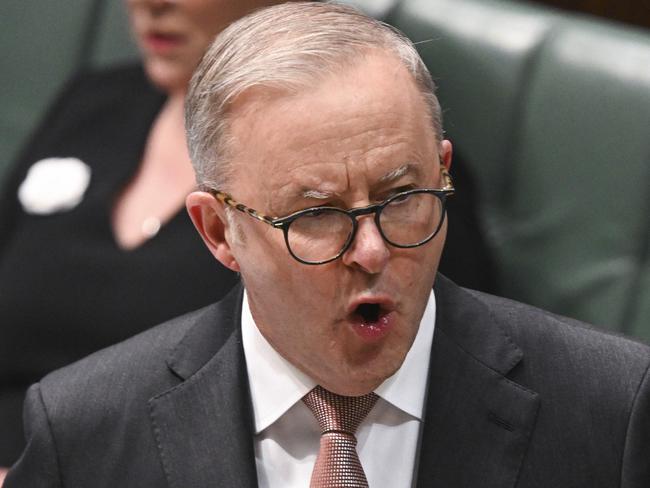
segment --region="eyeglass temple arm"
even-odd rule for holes
[[[455,190],[453,183],[453,180],[451,176],[446,167],[441,165],[440,170],[443,185],[441,189],[453,193]]]
[[[282,227],[282,224],[276,222],[277,219],[260,213],[253,209],[235,201],[229,194],[218,190],[210,190],[214,197],[225,204],[258,220],[268,224],[274,227]],[[445,167],[441,165],[440,171],[443,183],[443,187],[441,189],[451,193],[455,191],[451,175]]]
[[[211,192],[216,199],[233,208],[267,224],[277,227],[276,223],[274,218],[265,215],[260,213],[253,209],[235,201],[229,194],[216,190],[212,190]]]

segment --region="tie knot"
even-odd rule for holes
[[[331,392],[319,386],[317,386],[303,397],[303,401],[312,412],[319,424],[322,433],[330,431],[342,431],[354,436],[359,425],[371,410],[378,398],[377,394],[371,393],[356,397],[339,395]]]

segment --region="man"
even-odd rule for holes
[[[213,44],[194,77],[186,106],[188,138],[200,188],[186,199],[189,213],[209,249],[222,264],[241,274],[243,285],[221,302],[161,326],[49,376],[32,388],[25,408],[29,446],[7,479],[7,487],[144,487],[282,486],[463,487],[646,487],[650,481],[650,349],[644,345],[590,330],[580,324],[517,303],[458,288],[436,272],[446,233],[445,202],[454,193],[450,177],[451,144],[442,139],[440,113],[429,74],[410,43],[389,28],[342,6],[298,3],[265,9],[230,26]]]

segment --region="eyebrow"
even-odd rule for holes
[[[379,182],[384,183],[389,183],[394,181],[400,178],[406,174],[414,170],[414,165],[410,163],[406,163],[384,175],[379,179]]]
[[[389,183],[399,179],[406,174],[414,170],[414,165],[410,163],[406,163],[378,178],[380,183]],[[333,191],[314,189],[307,189],[302,191],[301,196],[304,198],[309,199],[326,200],[338,195],[340,194]]]
[[[325,200],[337,195],[337,193],[332,191],[321,190],[313,189],[309,189],[302,192],[302,198],[312,199]]]

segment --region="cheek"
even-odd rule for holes
[[[438,233],[430,242],[423,246],[422,246],[424,262],[431,263],[430,267],[437,269],[443,250],[446,238],[447,230],[447,217],[446,217]]]
[[[294,260],[289,254],[282,241],[282,247],[274,245],[254,250],[248,248],[245,253],[236,256],[242,267],[241,273],[248,290],[253,288],[262,294],[258,298],[265,304],[266,310],[282,322],[288,320],[295,323],[313,323],[316,316],[321,321],[333,314],[333,308],[339,303],[335,300],[340,288],[337,284],[338,275],[322,267],[305,265]],[[296,334],[292,332],[288,335],[302,336],[304,331]]]
[[[194,54],[198,57],[202,57],[204,53],[212,42],[220,30],[215,28],[214,24],[195,23],[194,28],[190,35],[192,36],[192,46],[194,49]]]
[[[282,232],[247,217],[238,215],[236,222],[237,228],[231,232],[241,234],[237,237],[231,236],[231,249],[234,256],[241,269],[242,278],[257,286],[270,286],[269,290],[274,290],[273,283],[283,282],[282,284],[292,281],[291,272],[294,266],[284,244]]]
[[[392,268],[388,274],[394,276],[400,280],[403,287],[417,286],[425,281],[427,276],[435,274],[440,253],[440,246],[436,241],[432,241],[418,248],[399,250],[394,256],[391,264]]]
[[[136,41],[140,47],[143,47],[144,23],[144,17],[142,13],[138,8],[134,7],[130,7],[128,13],[129,21],[129,25],[134,36]]]

